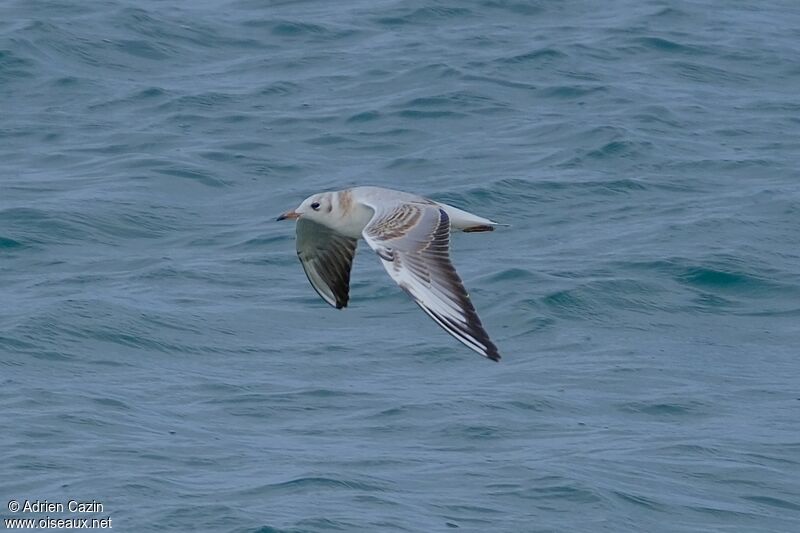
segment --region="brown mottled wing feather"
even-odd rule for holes
[[[435,322],[462,343],[487,358],[497,361],[501,359],[496,346],[489,338],[463,285],[449,258],[450,221],[446,212],[436,206],[412,203],[398,204],[393,210],[378,211],[363,232],[364,238],[380,257],[384,267],[389,274]]]
[[[351,268],[358,241],[342,235],[320,224],[300,217],[297,223],[297,253],[309,281],[316,291],[328,304],[339,309],[347,306],[349,295],[349,284]]]

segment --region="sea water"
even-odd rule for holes
[[[4,0],[0,10],[0,518],[107,519],[116,531],[321,532],[325,531],[800,532],[800,6],[796,1],[442,1],[264,2],[253,0],[98,2]],[[451,257],[504,360],[497,364],[480,358],[436,326],[387,276],[374,253],[362,243],[356,256],[349,308],[334,311],[315,294],[296,259],[293,223],[274,220],[312,193],[368,184],[412,191],[510,225],[494,232],[453,236]],[[62,504],[64,512],[12,511],[12,502]],[[69,501],[101,504],[78,513],[67,509]]]

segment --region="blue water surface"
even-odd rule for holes
[[[47,513],[9,512],[7,500],[99,501],[104,508],[116,531],[332,532],[337,531],[680,532],[800,532],[800,5],[795,1],[658,0],[638,1],[391,0],[267,2],[255,0],[125,1],[4,0],[0,8],[0,517],[44,518]],[[512,225],[494,232],[453,236],[453,259],[504,359],[499,365],[481,358],[441,331],[387,276],[374,254],[362,243],[355,262],[349,309],[336,312],[316,296],[296,259],[292,223],[273,220],[312,193],[367,183],[416,192]]]

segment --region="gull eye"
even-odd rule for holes
[[[319,202],[315,202],[310,205],[310,206],[312,209],[316,211],[319,210],[320,206],[320,204]]]

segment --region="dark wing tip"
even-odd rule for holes
[[[414,296],[407,288],[403,287],[406,292],[410,295],[417,305],[439,325],[443,329],[457,340],[479,354],[495,362],[499,362],[501,357],[496,346],[491,340],[482,325],[473,308],[471,314],[471,323],[466,324],[467,328],[462,325],[456,323],[451,319],[436,312]]]
[[[491,346],[490,346],[486,353],[486,357],[491,360],[495,362],[499,362],[501,359],[501,357],[497,350],[497,348],[493,345]]]
[[[343,277],[345,279],[339,279],[337,285],[333,289],[335,299],[336,303],[335,308],[340,309],[347,307],[349,300],[349,292],[350,288],[349,281],[350,274],[349,269]]]
[[[478,329],[472,335],[484,345],[485,349],[480,351],[481,355],[495,362],[500,362],[501,357],[497,348],[479,322],[478,323]]]
[[[472,226],[461,230],[466,233],[477,232],[483,232],[494,231],[494,227],[490,225],[478,225]]]

